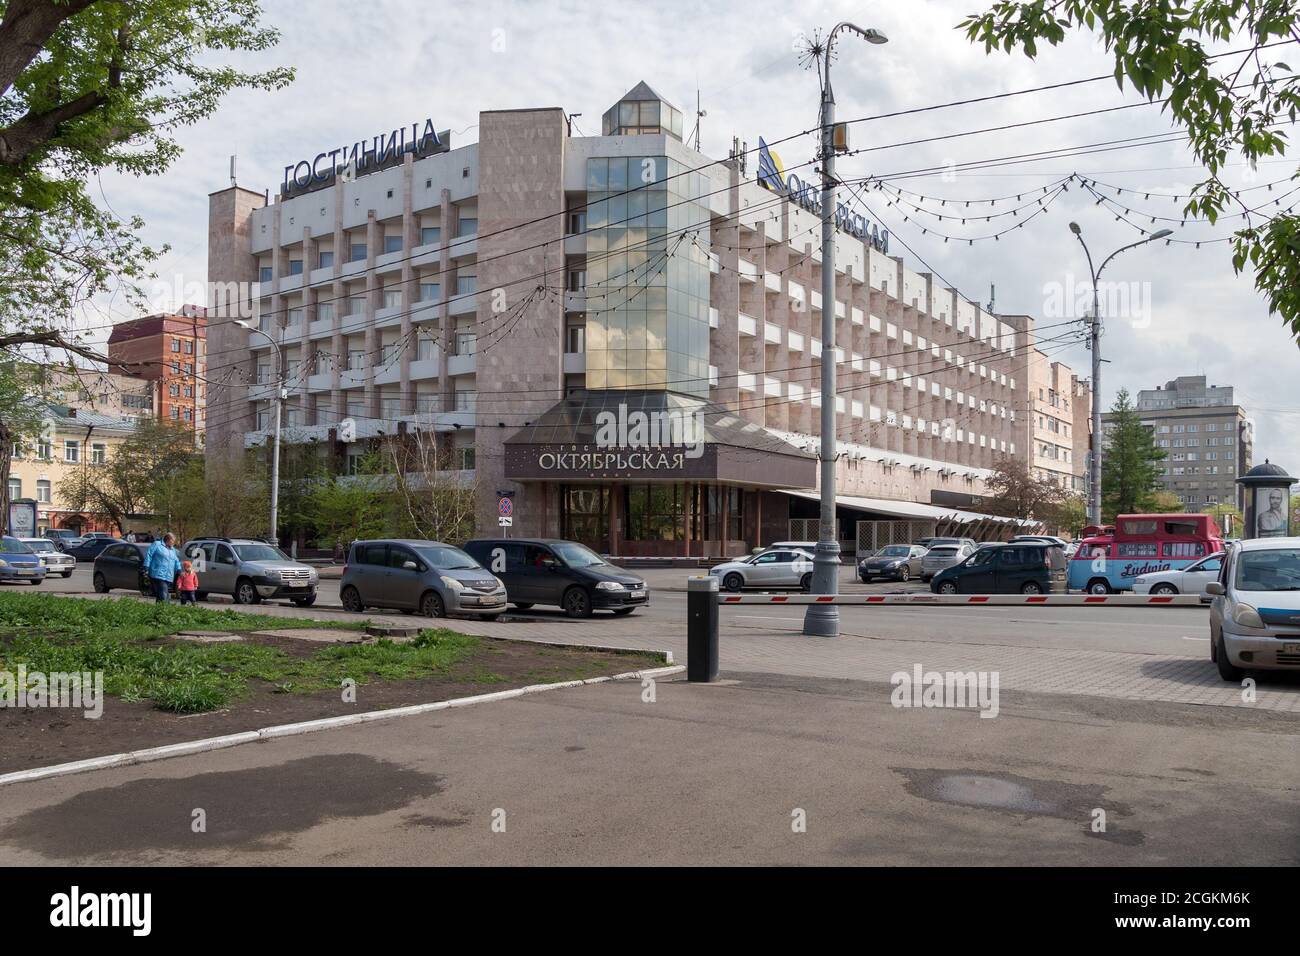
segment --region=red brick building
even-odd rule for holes
[[[187,424],[194,430],[197,444],[204,430],[204,412],[206,396],[206,309],[199,306],[184,306],[179,313],[153,315],[116,324],[108,340],[109,359],[127,364],[132,374],[153,382],[157,397],[158,413],[161,419]]]

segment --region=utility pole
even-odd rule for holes
[[[1092,288],[1092,313],[1089,325],[1089,342],[1091,351],[1092,381],[1091,409],[1092,429],[1092,452],[1090,463],[1088,518],[1090,524],[1100,526],[1102,521],[1101,501],[1102,497],[1101,463],[1102,459],[1101,389],[1101,353],[1100,342],[1102,331],[1102,322],[1099,309],[1099,279],[1106,266],[1117,256],[1125,251],[1172,234],[1170,229],[1159,230],[1141,240],[1119,248],[1105,259],[1099,268],[1094,268],[1093,260],[1078,223],[1070,222],[1069,227],[1084,249],[1090,272]]]
[[[868,30],[842,21],[831,30],[821,54],[821,165],[822,323],[820,449],[820,529],[814,557],[812,593],[826,595],[837,594],[840,569],[840,547],[836,531],[836,384],[835,195],[834,162],[835,153],[834,98],[830,78],[833,43],[840,29],[848,29],[873,44],[884,44],[888,38],[873,29]],[[802,634],[812,636],[835,637],[839,635],[839,612],[836,604],[810,604],[806,611]]]

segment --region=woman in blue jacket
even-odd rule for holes
[[[150,546],[145,555],[145,570],[150,580],[157,603],[166,603],[169,599],[169,590],[181,569],[181,563],[178,555],[174,549],[174,536],[169,532],[164,534],[161,541],[155,540]]]

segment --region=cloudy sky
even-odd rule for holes
[[[642,79],[689,115],[701,96],[703,151],[724,157],[734,135],[753,145],[808,129],[817,122],[817,80],[800,62],[801,38],[846,18],[886,33],[890,43],[872,47],[846,34],[832,69],[840,119],[866,117],[1109,73],[1114,67],[1092,38],[1084,35],[1031,61],[1020,55],[986,54],[954,28],[979,0],[917,0],[888,4],[716,3],[696,0],[516,2],[320,1],[312,5],[265,0],[266,20],[283,32],[281,45],[244,65],[292,64],[297,80],[282,92],[231,95],[211,119],[180,134],[184,154],[164,178],[145,181],[104,177],[103,196],[118,212],[142,215],[150,243],[170,245],[154,298],[162,308],[193,300],[186,285],[206,281],[207,194],[228,185],[230,155],[237,154],[240,185],[275,190],[287,162],[427,117],[453,132],[453,146],[476,141],[479,110],[552,106],[577,114],[577,133],[598,134],[602,112]],[[1150,216],[1178,218],[1183,203],[1167,196],[1186,192],[1201,178],[1186,146],[1177,141],[967,171],[960,164],[1167,133],[1172,127],[1149,105],[1022,128],[909,145],[910,141],[1139,102],[1108,81],[853,124],[851,146],[870,150],[840,161],[841,177],[882,176],[917,205],[944,215],[972,200],[1034,193],[1074,172],[1126,190],[1109,213],[1076,185],[1056,199],[1048,211],[998,241],[944,241],[933,229],[963,238],[987,235],[1009,220],[963,225],[899,207],[878,191],[868,201],[912,269],[935,271],[969,297],[985,302],[995,284],[997,311],[1038,315],[1043,323],[1060,323],[1061,301],[1072,302],[1087,265],[1066,224],[1077,219],[1097,259],[1140,236],[1114,213],[1153,229],[1169,224],[1186,244],[1153,244],[1116,258],[1105,276],[1127,300],[1124,316],[1107,321],[1103,393],[1107,408],[1119,387],[1150,388],[1181,375],[1206,375],[1212,384],[1231,384],[1256,423],[1256,454],[1300,470],[1300,351],[1246,277],[1233,274],[1227,243],[1190,244],[1228,236],[1235,223],[1151,223]],[[1274,200],[1298,184],[1264,185],[1296,173],[1296,158],[1248,169],[1236,163],[1226,177],[1257,205]],[[810,160],[814,142],[808,136],[780,147],[787,167]],[[1075,344],[1054,355],[1086,375],[1090,353]],[[950,164],[957,170],[906,179],[900,174]],[[124,306],[110,302],[106,315],[129,318]]]

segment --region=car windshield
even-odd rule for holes
[[[935,538],[937,539],[932,539],[929,545],[932,549],[936,546],[958,545],[959,543],[958,539],[944,538]]]
[[[601,566],[607,563],[602,558],[590,549],[580,544],[564,542],[552,545],[552,549],[568,567],[577,569],[581,568]]]
[[[5,537],[0,544],[0,552],[8,554],[30,554],[34,553],[30,547],[22,542],[14,538]]]
[[[47,551],[52,552],[56,550],[52,542],[44,539],[39,541],[25,542],[32,551]]]
[[[434,568],[440,570],[474,570],[482,567],[469,554],[457,548],[444,545],[434,546],[417,546],[416,550]]]
[[[1237,590],[1248,591],[1291,591],[1300,590],[1300,548],[1280,548],[1265,550],[1248,550],[1241,553],[1237,566],[1234,585]]]
[[[277,548],[264,544],[250,544],[246,545],[233,545],[234,550],[241,561],[274,561],[291,560]]]
[[[954,546],[939,546],[931,549],[930,554],[938,556],[952,556],[956,554],[958,549]]]
[[[910,553],[910,546],[904,545],[886,546],[877,552],[877,556],[888,557],[907,557]]]

